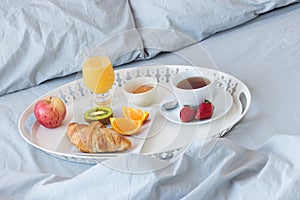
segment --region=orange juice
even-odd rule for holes
[[[84,84],[92,91],[97,94],[100,94],[108,92],[112,87],[114,83],[115,79],[115,76],[111,61],[108,57],[100,56],[94,56],[89,58],[88,58],[83,62],[82,67],[82,73]]]

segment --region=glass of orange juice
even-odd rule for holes
[[[90,90],[94,93],[94,103],[97,105],[110,106],[112,102],[112,92],[111,90],[115,80],[115,75],[113,67],[111,61],[108,56],[105,49],[101,47],[96,47],[85,54],[83,58],[82,69],[82,73],[83,81],[86,86]]]

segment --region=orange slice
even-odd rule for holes
[[[142,122],[140,121],[130,120],[132,119],[126,118],[112,118],[114,117],[110,118],[111,125],[114,130],[120,134],[125,135],[132,135],[138,132],[141,126],[142,126]]]
[[[122,107],[122,112],[124,117],[127,118],[132,119],[130,120],[141,121],[143,123],[147,120],[149,116],[149,112],[145,111],[140,109],[134,108],[123,106]]]

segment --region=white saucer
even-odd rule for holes
[[[197,125],[206,123],[211,122],[223,116],[229,111],[232,106],[233,102],[233,99],[231,95],[228,91],[223,91],[225,92],[219,92],[219,93],[212,102],[212,103],[215,107],[214,108],[213,114],[211,118],[203,120],[195,120],[188,122],[182,122],[180,119],[179,114],[182,107],[183,106],[178,106],[178,107],[171,110],[166,110],[161,106],[165,103],[170,101],[174,99],[174,95],[170,95],[166,97],[161,101],[160,106],[160,110],[162,115],[168,120],[174,123],[186,125]]]

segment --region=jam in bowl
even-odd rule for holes
[[[123,91],[126,96],[129,103],[135,105],[143,107],[148,106],[150,106],[153,102],[155,98],[157,90],[157,82],[155,78],[149,77],[135,77],[137,78],[133,78],[126,82],[123,86]]]

